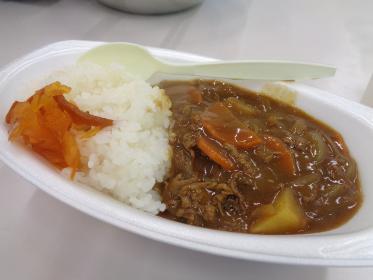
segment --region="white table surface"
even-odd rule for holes
[[[57,41],[74,39],[104,41],[126,41],[189,52],[224,59],[285,59],[311,61],[336,65],[338,69],[336,77],[328,80],[311,82],[312,84],[357,101],[361,99],[373,70],[373,1],[335,0],[281,0],[207,0],[199,7],[182,13],[160,16],[144,16],[122,13],[102,6],[93,0],[0,0],[0,67],[16,58],[44,45]],[[88,279],[245,279],[372,279],[373,268],[326,268],[269,264],[237,260],[190,251],[143,238],[108,225],[69,207],[40,191],[0,163],[0,279],[27,279],[31,280]]]

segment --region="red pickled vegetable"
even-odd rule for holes
[[[51,163],[60,169],[70,167],[71,169],[71,178],[73,178],[80,165],[80,152],[74,135],[71,130],[74,124],[74,129],[79,130],[81,124],[91,127],[89,131],[84,133],[85,139],[94,135],[101,129],[106,126],[111,125],[114,121],[107,119],[98,117],[82,111],[76,106],[65,99],[63,95],[70,92],[70,88],[58,82],[55,82],[35,92],[35,94],[23,102],[15,101],[9,110],[5,118],[6,123],[10,125],[9,138],[10,141],[20,140],[34,151],[46,159]]]
[[[92,115],[86,112],[81,111],[77,106],[67,101],[63,95],[57,95],[59,96],[54,96],[54,99],[62,110],[66,111],[70,116],[72,118],[73,122],[79,125],[86,125],[104,127],[109,126],[113,124],[113,120],[108,119]]]

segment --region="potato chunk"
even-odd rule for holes
[[[286,233],[295,233],[302,229],[306,226],[306,220],[304,212],[295,197],[293,192],[291,188],[286,188],[279,193],[272,204],[269,204],[261,206],[256,209],[253,214],[258,217],[255,221],[250,228],[250,232],[255,233],[269,234]]]

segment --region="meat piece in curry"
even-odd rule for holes
[[[350,155],[341,135],[330,127],[316,120],[300,110],[266,96],[260,95],[223,82],[196,80],[194,81],[164,81],[159,84],[171,99],[174,122],[172,128],[171,144],[173,149],[173,159],[169,178],[157,187],[167,208],[161,216],[177,221],[193,225],[215,229],[238,232],[272,234],[306,233],[323,231],[335,228],[350,219],[358,209],[362,200],[356,164]]]

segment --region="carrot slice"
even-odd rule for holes
[[[81,111],[77,106],[67,101],[63,95],[58,95],[53,97],[61,109],[67,112],[73,120],[74,123],[82,125],[97,126],[104,127],[109,126],[113,124],[113,120],[100,117],[92,115],[86,112]]]
[[[253,131],[247,128],[239,128],[219,126],[209,122],[210,121],[203,120],[203,126],[210,135],[217,140],[223,143],[234,145],[236,147],[244,149],[249,149],[255,147],[263,141]]]
[[[263,137],[265,146],[273,151],[278,152],[280,156],[279,157],[278,164],[279,162],[279,168],[284,172],[289,175],[295,175],[296,170],[294,160],[291,152],[283,142],[283,141],[276,137],[267,135]]]
[[[203,115],[203,118],[213,121],[220,122],[224,121],[223,122],[232,126],[236,126],[239,127],[244,126],[244,124],[236,118],[228,108],[221,102],[216,102],[207,108]]]
[[[220,102],[216,102],[206,110],[202,117],[202,123],[204,128],[208,134],[220,142],[230,144],[238,148],[249,149],[258,145],[262,142],[261,138],[254,132],[245,126],[242,122],[238,120],[224,104]]]
[[[210,159],[218,164],[222,167],[227,170],[232,170],[235,166],[234,162],[228,157],[224,154],[223,150],[216,144],[205,136],[201,136],[197,141],[197,145],[199,149],[207,155]]]

